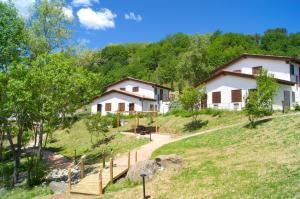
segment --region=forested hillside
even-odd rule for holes
[[[201,34],[189,35],[182,33],[173,34],[165,38],[158,42],[150,43],[134,43],[114,45],[110,45],[100,50],[89,50],[81,53],[78,60],[78,65],[87,67],[90,70],[104,75],[104,82],[107,83],[117,80],[124,76],[130,76],[165,84],[180,89],[187,85],[193,85],[206,78],[210,71],[232,59],[242,53],[250,53],[280,55],[286,55],[296,57],[300,57],[300,33],[290,33],[284,28],[266,30],[264,34],[255,34],[251,35],[236,33],[224,33],[217,31],[212,34]]]

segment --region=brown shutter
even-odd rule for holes
[[[123,91],[127,90],[123,87],[121,88],[119,89]]]
[[[262,68],[262,66],[257,66],[259,67],[253,67],[252,70],[252,74],[255,75],[259,73],[259,72]]]
[[[111,103],[106,103],[105,106],[105,111],[111,111]]]
[[[129,103],[129,111],[134,111],[134,106],[135,108],[134,104],[135,103]]]
[[[221,92],[212,92],[212,102],[215,103],[221,103]]]
[[[118,106],[118,110],[121,111],[125,111],[125,103],[119,103]]]
[[[232,102],[241,102],[242,100],[242,94],[241,89],[237,89],[239,90],[232,90],[231,93]]]
[[[134,92],[138,92],[139,91],[139,87],[133,87],[132,90]]]

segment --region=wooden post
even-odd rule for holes
[[[80,178],[83,179],[84,177],[84,157],[86,156],[83,156],[80,161]]]
[[[102,162],[102,166],[104,170],[105,168],[105,156],[103,156]]]
[[[120,114],[121,113],[117,112],[117,131],[120,132],[119,128],[120,122]]]
[[[137,163],[137,150],[135,153],[135,163]]]
[[[99,194],[100,196],[103,195],[103,190],[102,177],[102,169],[100,169],[99,174]]]
[[[131,157],[130,152],[129,150],[128,155],[128,169],[130,169],[130,163],[131,165],[130,158],[131,158],[130,155]]]
[[[68,172],[68,188],[69,194],[71,191],[71,180],[72,182],[71,175],[71,170],[69,167]]]
[[[135,112],[135,122],[134,131],[135,135],[137,133],[136,129],[137,131],[137,112]]]
[[[110,158],[110,182],[112,185],[113,181],[113,158]]]

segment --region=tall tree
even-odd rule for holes
[[[41,54],[45,53],[49,53],[54,50],[59,49],[63,51],[66,47],[67,41],[70,37],[72,31],[67,27],[71,22],[70,18],[66,17],[63,11],[64,1],[62,0],[41,0],[36,2],[35,8],[30,19],[30,35],[29,42],[33,58]]]
[[[0,2],[0,70],[6,70],[8,66],[11,62],[16,61],[25,49],[25,38],[26,34],[24,21],[19,17],[16,10],[13,5],[8,3]]]

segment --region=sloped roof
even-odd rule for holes
[[[198,85],[205,84],[213,80],[222,75],[227,75],[239,77],[251,79],[255,79],[256,77],[256,75],[254,75],[242,73],[227,71],[222,71],[218,72],[211,76],[207,79],[198,84]],[[295,83],[294,82],[278,79],[275,78],[275,79],[279,84],[283,84],[293,86]]]
[[[135,94],[131,92],[124,91],[115,89],[111,89],[113,90],[109,90],[100,95],[94,97],[94,101],[96,99],[104,96],[111,93],[117,93],[132,97],[137,98],[142,100],[157,101],[153,98],[151,98],[136,94]]]
[[[146,84],[153,86],[154,86],[170,90],[174,90],[170,88],[165,86],[161,85],[155,83],[142,80],[133,78],[131,77],[126,77],[120,80],[110,84],[106,86],[106,89],[111,86],[118,84],[122,82],[127,81],[129,80],[138,82]]]
[[[224,70],[225,68],[238,61],[244,58],[260,58],[265,59],[280,60],[290,62],[294,62],[300,64],[300,59],[295,58],[286,56],[280,56],[270,55],[252,54],[245,53],[239,56],[227,63],[214,70],[211,74],[213,74],[220,71],[220,70]]]

